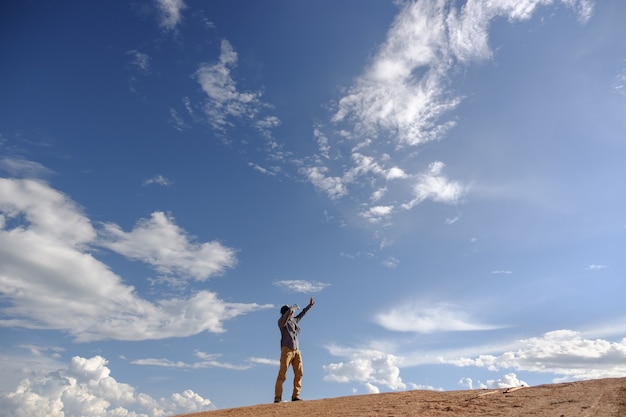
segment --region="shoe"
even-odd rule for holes
[[[283,401],[280,399],[276,399],[275,398],[274,403],[280,403]]]
[[[300,401],[302,400],[298,397],[294,397],[293,396],[292,401]]]

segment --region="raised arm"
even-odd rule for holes
[[[315,303],[313,297],[311,297],[309,303],[295,318],[299,322],[310,309]]]

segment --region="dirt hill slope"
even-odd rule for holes
[[[278,404],[269,404],[188,414],[184,417],[316,417],[320,416],[339,417],[399,417],[404,416],[427,417],[467,417],[471,416],[494,417],[626,417],[626,377],[615,379],[604,379],[497,390],[471,390],[440,392],[423,390],[354,396],[296,402],[286,402]]]

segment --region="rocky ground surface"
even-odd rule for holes
[[[626,378],[594,380],[566,383],[492,390],[471,390],[442,392],[422,390],[354,396],[273,404],[268,404],[187,414],[184,417],[314,417],[321,416],[344,417],[397,417],[404,416],[427,417],[468,417],[472,416],[529,417],[626,417]]]

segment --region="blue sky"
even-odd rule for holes
[[[130,2],[8,2],[0,12],[0,361],[0,409],[3,416],[158,416],[271,402],[279,355],[278,310],[284,303],[305,305],[311,295],[317,303],[303,321],[304,399],[415,389],[452,390],[626,376],[625,248],[626,244],[626,140],[626,4],[622,0],[380,1],[229,1],[158,0]]]

